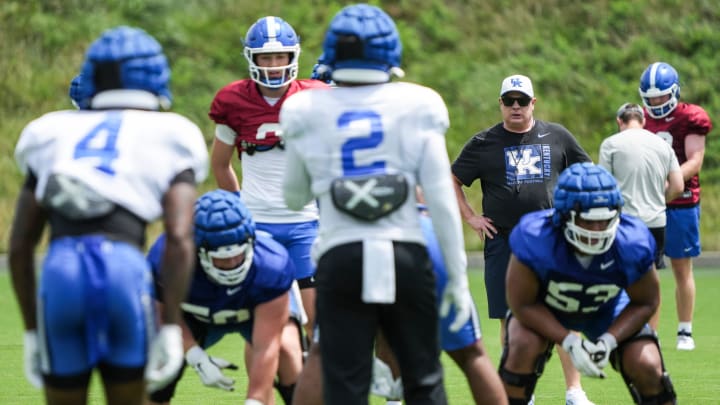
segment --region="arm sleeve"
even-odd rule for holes
[[[565,142],[566,142],[566,155],[568,160],[567,164],[568,166],[579,162],[592,162],[592,160],[588,154],[580,145],[576,138],[566,128],[562,127],[567,134]]]
[[[199,128],[187,118],[181,117],[186,124],[185,128],[178,134],[182,136],[177,139],[182,139],[182,145],[179,149],[175,163],[175,173],[179,173],[187,169],[191,169],[195,176],[195,183],[200,184],[207,178],[209,171],[209,158],[206,144],[203,135]]]
[[[668,147],[667,150],[668,155],[668,159],[670,162],[669,168],[669,172],[678,171],[682,170],[680,168],[679,162],[676,155],[673,150],[672,147]]]
[[[300,210],[313,199],[311,178],[299,151],[303,132],[303,108],[302,98],[304,91],[292,96],[285,101],[280,111],[279,120],[283,137],[286,143],[286,166],[283,181],[283,197],[288,208],[292,210]]]
[[[286,146],[286,167],[283,182],[283,194],[286,205],[292,210],[300,210],[312,200],[313,196],[311,188],[311,179],[301,158],[297,150],[297,146],[294,142]]]
[[[224,97],[225,99],[226,88],[221,88],[216,94],[211,104],[210,109],[208,113],[208,117],[217,124],[227,124],[227,117],[225,105],[223,101]]]
[[[466,187],[470,187],[475,180],[480,177],[478,173],[478,157],[475,137],[472,137],[465,145],[458,156],[452,164],[451,169],[454,176]]]
[[[512,254],[514,254],[519,261],[532,269],[533,260],[532,257],[532,249],[528,247],[525,234],[524,221],[521,220],[516,227],[514,227],[509,236],[508,243]]]
[[[612,164],[612,153],[611,148],[607,142],[608,141],[602,141],[599,151],[599,160],[598,164],[606,169],[611,173],[613,173]]]
[[[26,175],[31,170],[33,157],[32,151],[34,151],[35,137],[33,129],[33,123],[29,123],[22,132],[15,148],[14,155],[17,165],[22,174]]]
[[[423,154],[419,172],[419,183],[422,188],[428,209],[432,218],[443,219],[433,221],[433,227],[442,251],[449,278],[456,280],[466,275],[467,260],[464,248],[464,239],[458,206],[455,198],[447,198],[454,195],[449,161],[443,135],[433,134],[428,137]]]
[[[232,128],[227,125],[223,124],[217,124],[215,130],[215,137],[220,141],[227,145],[232,146],[234,145],[236,140],[237,134]]]
[[[712,127],[712,123],[706,111],[700,107],[692,104],[688,116],[688,132],[693,134],[702,135],[707,135],[711,131]]]

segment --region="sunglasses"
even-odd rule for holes
[[[529,97],[516,97],[502,96],[501,99],[504,106],[508,107],[512,107],[516,101],[517,101],[520,107],[525,107],[529,105],[533,98]]]

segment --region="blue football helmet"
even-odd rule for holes
[[[654,118],[661,118],[666,116],[672,112],[677,106],[680,98],[680,90],[679,77],[677,71],[669,64],[662,62],[655,62],[648,66],[640,78],[640,83],[639,92],[645,107],[649,115]],[[656,106],[650,105],[650,98],[663,96],[668,94],[671,95],[670,99],[661,105]]]
[[[260,85],[270,88],[279,88],[288,84],[297,78],[300,49],[300,40],[292,26],[279,17],[268,16],[260,19],[249,28],[244,41],[244,55],[248,62],[251,79]],[[267,53],[289,53],[289,64],[285,66],[269,67],[263,67],[256,65],[255,55]],[[281,76],[274,76],[278,71]]]
[[[234,193],[219,189],[205,193],[199,198],[195,205],[194,223],[195,227],[195,241],[201,266],[209,278],[214,282],[221,285],[230,286],[237,285],[245,279],[252,264],[253,258],[255,234],[255,224],[249,211],[238,195]],[[213,262],[213,258],[224,259],[234,258],[244,254],[244,259],[237,267],[230,269],[221,269],[216,267]]]
[[[362,83],[381,83],[388,82],[392,76],[403,77],[405,73],[400,69],[402,53],[402,43],[394,21],[382,10],[375,6],[364,4],[358,4],[345,7],[334,16],[326,33],[323,45],[323,64],[335,82]]]
[[[310,78],[314,80],[318,80],[323,82],[327,84],[334,84],[332,80],[331,73],[328,68],[324,61],[324,55],[321,55],[317,62],[313,67]]]
[[[90,100],[97,94],[104,91],[117,89],[140,90],[152,93],[158,97],[159,105],[165,108],[169,108],[171,101],[171,94],[169,88],[169,83],[171,74],[168,62],[160,44],[150,35],[141,29],[125,26],[120,26],[106,31],[92,43],[86,53],[86,57],[79,76],[79,99],[73,98],[79,106],[90,106]]]
[[[82,78],[80,74],[78,74],[71,81],[68,93],[72,103],[76,108],[81,109],[85,109],[89,108],[88,98],[83,95],[81,86]]]
[[[625,203],[614,176],[601,166],[586,162],[573,164],[564,170],[559,177],[554,192],[554,204],[553,223],[557,226],[564,227],[564,235],[567,241],[584,254],[593,255],[601,254],[609,250],[615,238],[620,217],[621,208]],[[602,230],[589,229],[579,226],[576,222],[578,218],[588,221],[608,221],[607,226]]]

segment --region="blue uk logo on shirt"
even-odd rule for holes
[[[546,144],[534,144],[530,145],[521,145],[508,147],[504,149],[505,154],[506,172],[506,180],[508,185],[528,184],[535,183],[541,183],[550,178],[551,170],[551,160],[550,145]]]

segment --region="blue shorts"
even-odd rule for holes
[[[478,314],[474,304],[472,308],[471,318],[456,332],[450,332],[450,326],[455,318],[455,308],[452,308],[447,316],[439,319],[440,337],[440,341],[442,350],[447,351],[452,351],[464,348],[472,344],[482,337]],[[441,305],[443,291],[447,283],[447,273],[440,257],[434,257],[435,251],[430,250],[431,257],[433,262],[433,269],[435,273],[436,281],[436,289],[438,300],[438,305]]]
[[[453,307],[447,316],[440,319],[440,339],[442,351],[452,351],[464,348],[475,342],[482,337],[478,314],[473,304],[471,318],[462,327],[458,332],[452,332],[448,329],[455,318],[455,311]]]
[[[102,236],[63,237],[52,241],[43,265],[38,294],[38,325],[43,373],[55,377],[71,377],[86,373],[100,365],[128,368],[144,367],[147,360],[148,344],[155,330],[148,327],[155,324],[153,308],[154,295],[151,270],[142,252],[128,243],[109,240]]]
[[[271,234],[273,238],[284,246],[288,251],[296,270],[295,279],[300,280],[312,277],[315,273],[315,267],[312,263],[311,256],[311,247],[317,236],[318,230],[318,221],[308,221],[310,222],[288,223],[256,223],[256,229],[264,231]],[[305,287],[301,284],[301,288]]]
[[[496,234],[493,239],[485,238],[484,255],[485,267],[484,272],[485,288],[487,296],[488,310],[489,318],[494,319],[504,319],[508,309],[505,286],[507,270],[511,252],[507,236],[503,236]]]
[[[699,233],[700,225],[700,204],[687,208],[667,208],[666,213],[667,217],[665,254],[671,258],[682,258],[695,257],[699,256],[701,252],[700,237]]]

